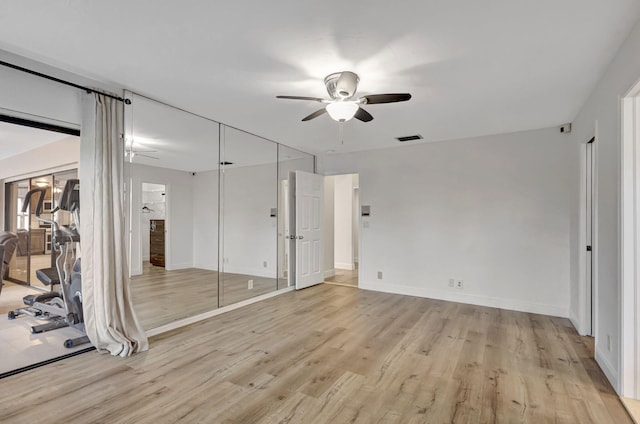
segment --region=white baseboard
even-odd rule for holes
[[[174,270],[179,270],[184,269],[193,268],[193,264],[191,263],[173,263],[171,264],[167,264],[165,265],[165,269],[169,271]]]
[[[361,289],[435,299],[497,308],[559,317],[568,318],[569,314],[568,308],[552,305],[529,302],[518,300],[490,297],[456,292],[454,288],[451,291],[439,290],[402,285],[394,285],[361,281],[359,285]]]
[[[582,328],[578,319],[574,314],[570,312],[569,320],[570,320],[574,328],[577,332],[579,335],[584,336],[586,335],[586,331],[584,331],[584,328]]]
[[[199,322],[218,315],[267,299],[273,297],[289,292],[294,291],[295,287],[289,287],[279,290],[259,296],[254,297],[234,304],[216,309],[207,312],[183,319],[155,328],[146,331],[145,333],[147,337],[151,337]]]
[[[620,395],[621,391],[619,385],[618,374],[615,369],[612,365],[610,361],[605,356],[601,354],[596,342],[595,349],[595,361],[600,367],[603,372],[618,395]]]
[[[336,272],[335,269],[331,269],[329,270],[325,270],[324,273],[324,278],[327,278],[335,276]]]
[[[271,268],[261,268],[241,267],[237,267],[226,265],[222,266],[224,272],[236,274],[255,276],[267,278],[275,278],[276,274],[276,270]]]
[[[352,270],[354,269],[354,265],[351,263],[342,263],[336,262],[334,265],[336,269]]]
[[[242,268],[230,267],[226,264],[224,267],[224,272],[238,274],[256,276],[267,278],[275,278],[276,273],[276,269],[266,268]],[[217,264],[205,263],[194,263],[184,267],[185,268],[177,268],[175,264],[171,268],[167,267],[168,270],[182,269],[187,268],[194,268],[207,270],[214,271],[218,271]],[[183,265],[179,264],[178,266]]]
[[[201,269],[213,271],[218,271],[217,266],[217,264],[212,264],[194,263],[193,267],[199,269]]]

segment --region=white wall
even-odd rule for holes
[[[194,192],[193,205],[193,235],[194,267],[204,269],[218,271],[218,193],[219,187],[218,170],[209,171],[196,173],[193,180],[194,183],[193,188]]]
[[[620,229],[619,225],[620,205],[621,98],[634,86],[640,77],[640,25],[637,24],[621,48],[576,118],[573,124],[574,156],[583,154],[583,144],[595,135],[597,155],[596,166],[596,175],[597,208],[594,250],[597,284],[595,336],[595,348],[596,360],[615,388],[619,391],[621,344],[621,286],[619,266],[620,262]],[[572,294],[577,295],[580,291],[581,262],[578,254],[584,247],[580,237],[580,229],[577,209],[573,213],[572,230],[572,250],[577,253],[572,258]],[[581,305],[582,297],[571,303],[572,314],[579,320],[582,316]],[[578,192],[579,188],[577,181],[572,191]],[[611,351],[608,347],[608,337],[611,337]]]
[[[142,202],[142,182],[164,184],[166,188],[166,218],[165,227],[166,231],[165,247],[166,251],[165,266],[166,270],[182,269],[192,267],[194,262],[193,253],[193,227],[193,182],[194,178],[191,173],[137,164],[132,164],[130,174],[132,181],[132,197],[131,206],[133,212],[131,226],[131,275],[138,275],[142,273],[142,256],[143,252],[141,231],[149,231],[142,228],[141,214]]]
[[[353,244],[353,177],[351,174],[334,176],[334,239],[334,260],[335,268],[351,270],[354,269]]]
[[[5,67],[0,67],[0,113],[17,116],[42,122],[53,123],[72,128],[79,128],[81,120],[81,91],[75,88],[67,86]],[[0,52],[0,59],[36,70],[51,71],[49,68],[5,52]]]
[[[325,157],[324,170],[326,174],[359,172],[360,176],[360,204],[371,205],[371,217],[362,218],[359,279],[361,288],[436,298],[567,317],[569,313],[569,196],[572,188],[569,183],[572,143],[554,128],[503,135],[419,145]],[[449,278],[464,280],[464,290],[448,288]],[[383,280],[377,279],[377,271],[383,272]]]
[[[277,173],[276,163],[271,164],[225,169],[223,179],[223,217],[222,221],[223,239],[222,243],[223,269],[227,272],[276,278],[277,258],[277,217],[270,217],[270,208],[277,208]],[[194,209],[198,215],[207,214],[206,210],[210,210],[214,203],[214,199],[198,199],[202,191],[198,191],[197,203]],[[204,237],[196,238],[195,251],[199,253],[205,249],[208,241],[212,239],[213,232]],[[213,184],[215,177],[211,174],[218,171],[212,171],[208,173],[198,173],[195,179],[206,178],[209,184]],[[199,257],[197,264],[208,264],[207,269],[212,266],[213,255],[208,255],[207,259]]]

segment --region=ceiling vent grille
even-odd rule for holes
[[[412,141],[423,139],[423,138],[421,135],[417,134],[418,135],[404,136],[400,137],[396,137],[396,138],[399,142],[403,142]]]

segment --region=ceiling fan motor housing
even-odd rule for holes
[[[348,71],[342,71],[344,72],[335,73],[328,75],[324,80],[328,93],[332,99],[347,99],[352,97],[356,93],[359,80],[358,74]]]

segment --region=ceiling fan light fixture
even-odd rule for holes
[[[353,118],[359,108],[357,104],[353,102],[335,102],[327,104],[326,109],[331,118],[339,122],[345,122]]]

